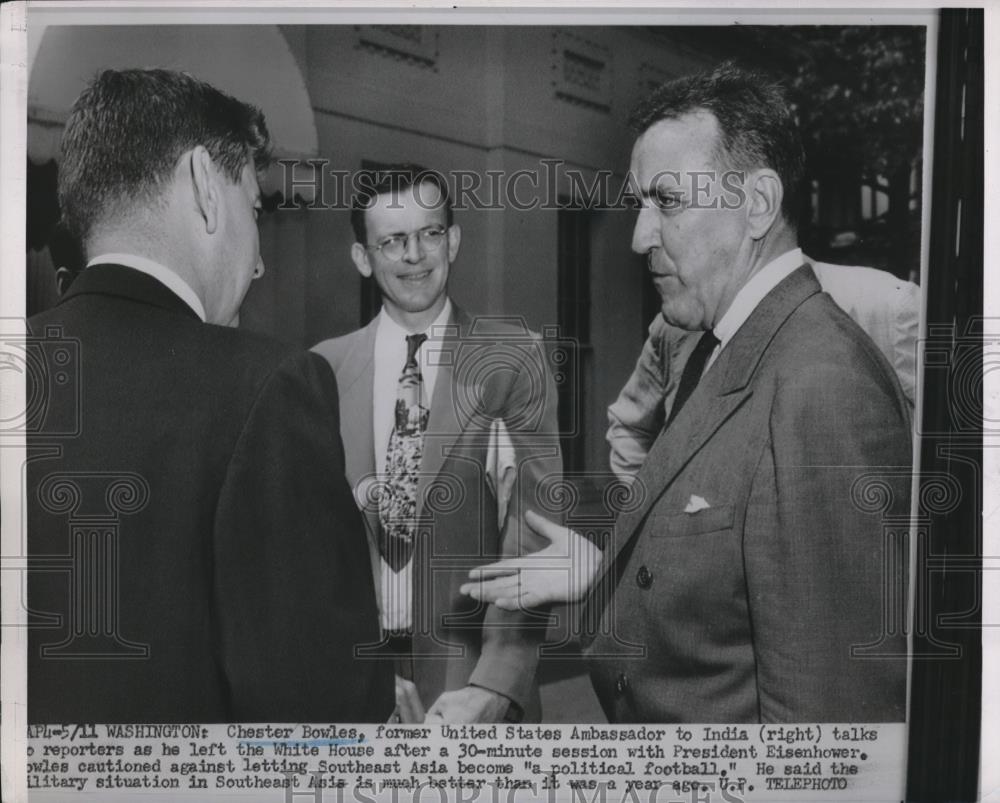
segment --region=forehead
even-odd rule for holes
[[[400,232],[404,233],[430,225],[446,223],[446,213],[442,203],[441,193],[435,185],[429,182],[422,182],[418,185],[412,185],[397,192],[388,192],[376,196],[365,213],[365,223],[370,235],[381,236]]]
[[[667,119],[656,122],[637,139],[632,152],[631,170],[641,186],[645,187],[657,180],[661,174],[712,169],[716,162],[714,155],[719,133],[718,123],[714,115],[707,111],[695,111],[674,119]]]

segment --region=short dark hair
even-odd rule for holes
[[[80,95],[73,106],[63,134],[58,190],[64,225],[84,244],[95,227],[111,215],[124,213],[129,207],[154,200],[174,170],[180,155],[198,145],[204,146],[221,172],[236,183],[250,157],[258,171],[266,167],[270,158],[270,140],[262,113],[254,106],[244,103],[188,74],[160,69],[103,70]]]
[[[720,132],[716,156],[720,164],[732,169],[745,170],[767,167],[776,171],[783,185],[782,213],[787,223],[797,228],[801,202],[805,157],[800,133],[784,90],[779,84],[761,72],[745,69],[728,60],[712,71],[675,79],[662,85],[636,106],[630,117],[629,125],[640,134],[662,119],[674,119],[701,110],[710,111],[717,120]]]
[[[357,175],[356,192],[352,200],[351,223],[356,241],[363,245],[367,245],[367,233],[365,221],[365,212],[370,208],[377,197],[384,194],[396,194],[409,187],[428,182],[438,189],[442,205],[446,212],[446,225],[450,227],[453,223],[453,211],[446,179],[439,173],[416,164],[402,163],[389,165],[379,168],[363,170]]]

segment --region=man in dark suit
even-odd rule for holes
[[[620,516],[587,605],[601,622],[589,648],[593,685],[611,721],[717,722],[899,721],[905,717],[906,653],[904,630],[890,612],[900,601],[906,554],[900,534],[909,513],[911,442],[908,403],[891,368],[869,337],[824,293],[798,247],[795,227],[804,158],[796,127],[780,88],[757,75],[726,64],[710,74],[678,79],[659,88],[632,116],[639,135],[632,153],[631,176],[641,201],[632,246],[645,256],[667,323],[688,331],[678,362],[684,366],[670,414],[636,477],[637,504]],[[519,587],[507,577],[467,591],[505,607],[554,599],[524,570]],[[543,521],[535,524],[564,548],[578,536]],[[578,571],[579,582],[565,596],[579,595],[595,575]],[[530,565],[530,557],[499,569]]]
[[[69,386],[46,397],[45,425],[28,439],[29,640],[28,717],[30,722],[384,721],[392,711],[391,665],[354,661],[355,647],[378,638],[377,615],[362,525],[344,476],[335,378],[324,360],[231,327],[251,280],[263,272],[256,223],[261,206],[256,171],[266,164],[270,142],[261,112],[187,75],[162,70],[102,72],[75,102],[64,135],[58,187],[64,220],[83,246],[89,262],[58,305],[28,321],[45,361],[43,379]]]
[[[365,515],[386,647],[396,656],[398,714],[403,721],[486,722],[539,717],[540,707],[535,673],[547,617],[474,605],[458,591],[470,568],[488,557],[519,555],[536,550],[542,542],[523,522],[527,506],[537,504],[540,484],[561,479],[555,389],[539,342],[524,326],[489,318],[473,319],[449,300],[447,281],[461,241],[461,228],[453,221],[446,183],[439,174],[402,164],[376,174],[354,201],[352,258],[361,275],[375,278],[382,295],[382,311],[364,328],[314,347],[334,367],[340,392],[347,475]]]

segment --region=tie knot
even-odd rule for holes
[[[697,350],[712,350],[719,345],[720,341],[715,335],[713,330],[707,330],[702,335],[697,346]]]
[[[406,335],[407,349],[407,363],[414,363],[416,353],[421,344],[427,339],[427,335],[422,333],[421,334]]]

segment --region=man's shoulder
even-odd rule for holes
[[[366,326],[343,335],[323,340],[311,347],[310,351],[324,358],[331,366],[335,372],[339,370],[346,358],[362,347],[364,343],[373,333],[372,324]]]
[[[245,360],[249,365],[256,366],[262,373],[269,373],[279,366],[304,354],[303,349],[257,332],[221,326],[203,325],[200,329],[200,335],[222,354],[227,354],[239,360]]]
[[[869,267],[842,265],[809,260],[810,264],[822,288],[846,311],[857,320],[880,315],[884,317],[912,314],[915,318],[919,310],[920,291],[917,285],[883,270]]]
[[[28,332],[35,338],[65,337],[79,342],[82,348],[97,356],[96,362],[108,364],[102,369],[127,373],[134,363],[149,362],[152,355],[188,354],[191,358],[182,362],[171,360],[173,376],[164,378],[176,383],[188,382],[199,387],[256,384],[283,365],[294,361],[304,353],[303,349],[264,334],[243,329],[204,323],[194,317],[150,306],[137,313],[120,317],[94,314],[105,310],[96,310],[84,302],[84,307],[60,305],[28,318]]]
[[[825,293],[816,293],[808,298],[791,313],[779,329],[767,350],[769,364],[779,377],[794,378],[817,373],[828,374],[832,372],[860,379],[864,376],[890,388],[895,378],[892,369],[878,348],[857,322]]]
[[[480,339],[487,340],[492,338],[505,341],[510,340],[542,340],[541,335],[530,328],[526,319],[520,316],[472,314],[454,304],[452,318],[452,322],[457,324],[460,335],[466,339],[473,340]]]

